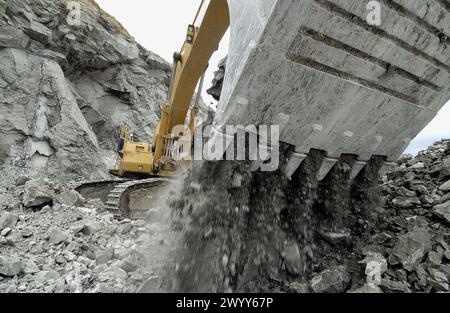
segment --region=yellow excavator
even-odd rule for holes
[[[162,107],[161,118],[155,130],[152,144],[133,141],[132,131],[128,125],[123,126],[120,132],[120,138],[118,150],[119,154],[116,167],[110,172],[115,175],[122,176],[129,174],[169,177],[175,176],[177,169],[189,164],[189,158],[184,158],[191,150],[195,124],[198,113],[204,74],[211,56],[217,48],[222,38],[229,26],[229,19],[228,6],[226,0],[212,0],[199,28],[195,25],[204,3],[202,3],[192,24],[188,26],[186,38],[180,52],[174,53],[171,81],[167,98]],[[192,98],[200,78],[201,78],[194,105],[191,107]],[[185,121],[188,115],[190,120]]]
[[[226,31],[230,27],[230,44],[223,87],[213,126],[216,134],[224,134],[227,125],[278,125],[280,129],[279,141],[292,146],[284,171],[289,178],[295,173],[313,149],[321,151],[325,154],[316,179],[323,180],[341,158],[350,155],[353,159],[351,178],[355,178],[374,157],[385,159],[383,170],[392,165],[413,139],[436,115],[450,97],[450,27],[444,21],[450,19],[450,12],[436,1],[425,6],[419,2],[403,0],[380,1],[381,23],[375,23],[368,2],[359,0],[203,0],[193,22],[188,28],[185,41],[179,53],[175,53],[170,88],[151,144],[138,142],[128,126],[122,128],[118,162],[112,173],[121,176],[132,174],[162,177],[176,176],[179,168],[190,164],[181,157],[191,149],[202,83],[202,78],[195,103],[191,108],[192,98],[198,83]],[[110,193],[109,207],[118,206],[122,198],[120,191],[129,188],[129,182]],[[435,13],[423,16],[423,10]],[[203,20],[197,25],[202,14]]]

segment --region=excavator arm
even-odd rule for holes
[[[173,132],[178,127],[185,124],[186,119],[194,92],[200,78],[206,69],[210,59],[230,25],[228,4],[226,0],[214,0],[210,1],[201,25],[197,27],[193,24],[189,25],[186,39],[180,52],[174,54],[174,62],[172,74],[172,78],[167,99],[163,105],[161,119],[156,129],[153,142],[154,160],[154,164],[156,171],[164,171],[165,160],[170,157],[170,146],[176,144],[182,134]],[[195,117],[195,110],[193,110],[191,116],[191,122]],[[194,123],[190,123],[190,132],[193,133],[193,129]]]

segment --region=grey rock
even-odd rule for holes
[[[7,212],[2,212],[0,216],[0,230],[2,230],[6,228],[12,229],[15,228],[19,218],[18,217],[16,214],[9,213]]]
[[[67,241],[69,237],[69,234],[59,229],[59,228],[54,227],[50,230],[49,239],[49,243],[52,244],[59,244],[59,243]]]
[[[445,223],[449,225],[450,225],[450,201],[449,201],[442,204],[436,205],[433,207],[433,211],[431,211]]]
[[[421,203],[418,197],[405,197],[401,196],[401,197],[394,198],[392,202],[393,204],[396,208],[402,208],[402,209],[414,207],[416,205],[420,205]]]
[[[118,279],[124,281],[128,278],[128,275],[126,271],[121,268],[117,266],[111,266],[108,272],[110,273],[113,279]]]
[[[333,245],[335,245],[350,238],[350,232],[320,232],[320,235],[328,242]]]
[[[4,228],[0,233],[1,236],[5,236],[5,237],[11,232],[11,228],[7,227],[8,228]]]
[[[156,293],[161,291],[160,289],[162,284],[162,280],[161,277],[157,276],[153,276],[155,277],[151,277],[143,283],[141,287],[139,288],[137,292],[140,293]]]
[[[405,283],[386,279],[382,279],[381,283],[381,287],[385,293],[411,293],[411,291],[408,286],[405,285]]]
[[[40,282],[46,282],[50,280],[54,280],[55,281],[60,278],[61,275],[58,272],[50,270],[51,271],[41,271],[36,274],[35,273],[34,279],[35,281]]]
[[[450,261],[450,250],[446,250],[444,253],[445,258]]]
[[[8,25],[3,25],[1,26],[0,27],[0,47],[7,48],[13,48],[24,49],[28,45],[29,41],[28,37],[23,33],[23,31],[15,27]]]
[[[23,265],[23,272],[26,274],[34,274],[39,272],[40,270],[39,268],[34,261],[30,260],[27,260]]]
[[[369,294],[374,293],[383,293],[383,291],[380,287],[373,284],[366,284],[361,287],[350,291],[347,293],[358,293],[362,294],[367,293]]]
[[[32,229],[30,228],[25,228],[23,229],[22,229],[20,233],[22,237],[27,238],[32,237],[34,234]]]
[[[416,197],[417,195],[415,191],[412,191],[404,187],[400,187],[400,188],[396,190],[397,194],[400,196],[410,198]]]
[[[409,232],[404,235],[400,236],[397,242],[394,247],[391,255],[397,258],[402,265],[405,270],[411,271],[419,261],[423,259],[426,254],[431,250],[432,244],[431,237],[428,230],[423,228],[415,228],[413,231]]]
[[[83,234],[88,235],[92,235],[96,233],[102,229],[103,227],[104,226],[100,223],[95,221],[90,221],[86,223],[85,223],[82,228],[81,231]]]
[[[434,290],[439,291],[448,292],[449,290],[449,284],[446,282],[437,281],[433,279],[429,279],[430,284],[433,288]]]
[[[299,293],[303,294],[306,293],[310,293],[310,288],[309,284],[305,283],[296,282],[292,282],[289,286],[289,292],[292,293]]]
[[[104,264],[111,260],[113,258],[114,254],[114,249],[112,248],[107,248],[105,249],[99,249],[95,251],[95,257],[97,264]]]
[[[285,243],[285,246],[282,252],[282,256],[286,266],[287,271],[291,274],[293,275],[297,275],[302,273],[303,262],[300,253],[300,251],[296,242],[294,241],[289,241]]]
[[[21,270],[21,261],[18,259],[13,257],[1,256],[0,254],[0,275],[8,276],[11,277],[15,276],[19,274]]]
[[[433,265],[438,266],[442,263],[442,255],[436,252],[432,251],[428,253],[428,259],[429,263]]]
[[[57,203],[68,206],[78,206],[82,204],[83,203],[81,195],[76,191],[74,190],[67,190],[59,194],[54,198]]]
[[[25,207],[34,207],[43,205],[51,202],[54,196],[54,192],[47,187],[42,181],[30,180],[25,185],[25,190],[23,198],[23,203]]]
[[[440,190],[446,192],[450,191],[450,180],[448,180],[439,187]]]
[[[351,281],[351,277],[343,266],[332,269],[328,269],[321,272],[313,276],[310,282],[311,289],[317,293],[340,293],[345,292],[348,288]]]

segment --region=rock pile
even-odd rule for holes
[[[165,288],[160,277],[163,270],[171,264],[171,257],[166,252],[174,247],[170,235],[170,224],[162,223],[158,220],[115,220],[113,215],[103,210],[97,201],[83,199],[75,190],[59,190],[42,182],[33,181],[25,186],[22,209],[17,207],[10,211],[0,211],[0,292],[54,292],[58,293],[73,292],[124,292],[155,291]]]
[[[371,236],[361,251],[366,254],[379,253],[386,259],[388,266],[382,277],[381,288],[386,292],[449,292],[450,268],[450,215],[450,172],[450,141],[443,141],[435,144],[415,157],[405,156],[399,160],[398,167],[390,171],[384,179],[382,187],[385,203],[384,208],[378,208],[375,214],[374,226],[371,230]]]

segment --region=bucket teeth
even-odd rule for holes
[[[360,161],[356,160],[353,164],[352,166],[352,170],[350,175],[350,179],[351,181],[355,179],[361,171],[367,164],[368,163],[364,161]]]
[[[334,166],[338,161],[338,159],[330,158],[327,157],[323,159],[322,163],[318,172],[317,179],[318,181],[322,181],[328,174]]]
[[[290,179],[300,166],[307,157],[307,156],[308,155],[295,152],[294,151],[290,157],[287,164],[285,168],[285,172],[288,178]]]

